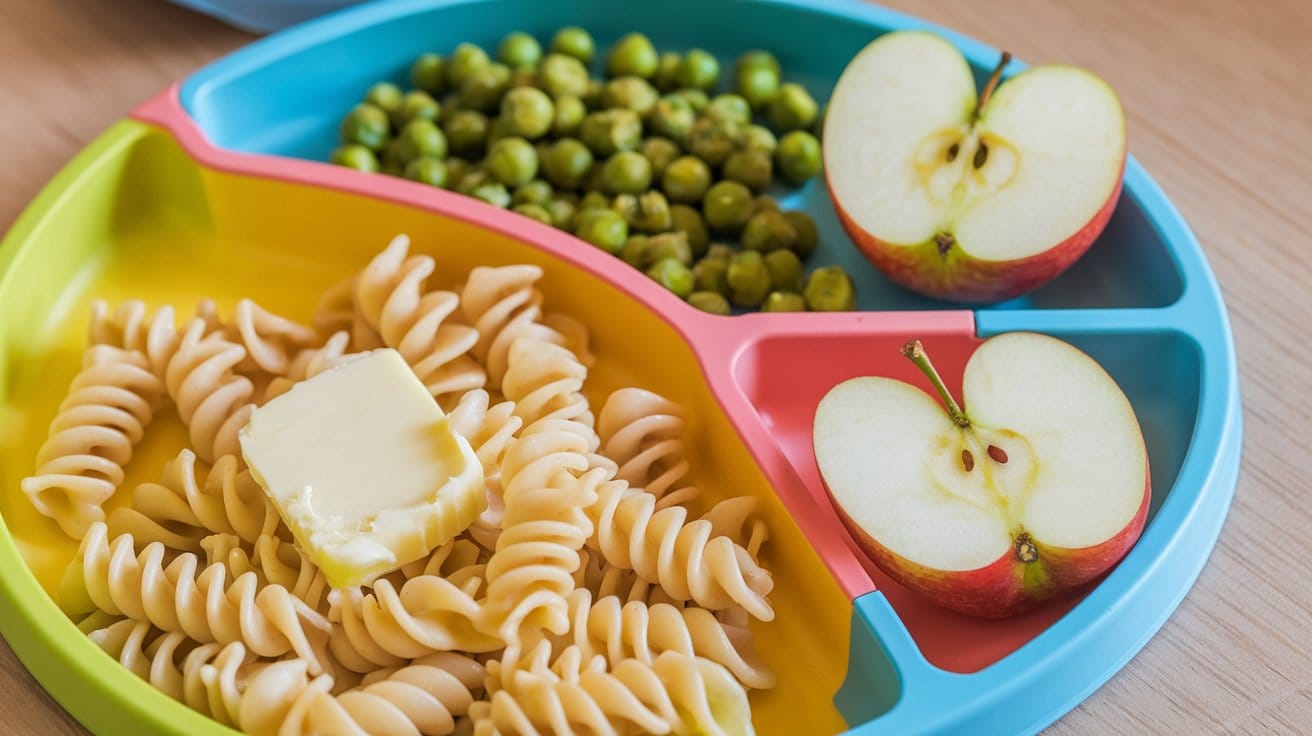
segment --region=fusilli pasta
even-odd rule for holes
[[[616,477],[655,496],[658,509],[673,505],[691,503],[699,494],[697,487],[686,483],[690,467],[683,438],[686,413],[681,406],[653,392],[637,388],[623,388],[608,395],[599,414],[597,428],[601,443],[601,453],[612,459],[618,466]]]
[[[195,318],[185,327],[178,349],[166,368],[165,381],[169,395],[174,400],[180,417],[189,428],[191,443],[196,454],[209,463],[224,455],[239,455],[238,432],[249,420],[254,404],[250,401],[256,390],[250,378],[235,374],[235,369],[247,357],[246,349],[239,344],[230,341],[220,332],[208,332],[204,318]]]
[[[175,322],[174,308],[170,305],[163,305],[151,317],[144,302],[137,300],[125,301],[112,311],[107,303],[102,300],[96,300],[92,303],[89,341],[91,345],[104,344],[145,355],[151,371],[162,378],[168,362],[177,348],[180,338]]]
[[[477,267],[472,270],[460,294],[461,309],[466,319],[476,330],[479,337],[472,354],[486,368],[489,388],[499,390],[509,363],[509,353],[512,343],[520,337],[533,337],[551,342],[561,343],[564,339],[552,329],[542,324],[542,295],[534,286],[543,274],[539,267],[530,264],[496,267]]]

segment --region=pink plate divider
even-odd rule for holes
[[[967,310],[940,311],[753,314],[725,317],[701,313],[620,260],[564,232],[473,199],[399,178],[368,174],[321,162],[232,151],[213,145],[182,107],[177,83],[132,111],[133,119],[168,130],[191,157],[210,169],[324,188],[395,202],[466,222],[530,244],[615,286],[661,317],[686,340],[699,361],[708,386],[796,523],[848,596],[853,599],[876,589],[860,552],[838,518],[818,476],[809,443],[810,423],[819,393],[849,376],[898,373],[888,348],[913,337],[949,345],[945,374],[951,375],[976,344],[974,314]],[[763,346],[784,346],[768,371],[758,358]]]

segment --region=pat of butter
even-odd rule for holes
[[[469,443],[452,429],[442,410],[395,349],[374,350],[298,384],[255,411],[248,425],[239,433],[242,453],[253,475],[271,499],[308,558],[321,568],[334,588],[358,585],[421,557],[460,533],[484,510],[487,501],[482,468]]]

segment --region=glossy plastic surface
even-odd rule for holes
[[[464,243],[500,242],[477,258],[525,258],[549,267],[548,291],[564,309],[606,308],[591,324],[617,358],[598,383],[645,382],[693,405],[711,474],[726,486],[773,494],[771,563],[787,560],[776,585],[802,629],[763,630],[767,651],[799,693],[765,696],[757,721],[763,732],[824,732],[835,710],[813,703],[833,693],[846,665],[847,680],[833,701],[850,724],[870,733],[1022,733],[1050,723],[1108,678],[1152,636],[1188,589],[1211,549],[1233,492],[1241,430],[1233,350],[1223,303],[1198,244],[1159,189],[1132,159],[1127,166],[1125,193],[1105,234],[1072,270],[1031,296],[973,314],[923,299],[890,285],[852,251],[820,186],[812,184],[787,202],[807,209],[822,225],[821,262],[843,262],[858,276],[862,310],[919,310],[717,318],[696,312],[614,259],[549,228],[432,188],[315,163],[331,148],[337,119],[373,80],[403,80],[409,58],[468,39],[490,46],[509,29],[524,28],[544,37],[558,25],[581,22],[605,42],[635,27],[650,33],[658,45],[707,47],[726,60],[748,47],[772,47],[792,74],[823,98],[848,57],[881,31],[926,24],[864,4],[781,0],[649,4],[505,2],[481,0],[406,0],[355,9],[279,34],[208,67],[138,110],[136,117],[167,129],[181,145],[181,152],[162,133],[117,133],[115,148],[101,141],[55,182],[16,227],[0,256],[0,303],[50,315],[43,323],[0,335],[0,349],[13,375],[51,374],[38,391],[11,378],[0,510],[19,538],[44,522],[14,504],[13,480],[23,475],[75,361],[73,351],[88,290],[115,283],[96,274],[114,262],[142,271],[123,282],[162,301],[218,284],[224,297],[254,263],[257,296],[303,317],[300,291],[324,285],[382,242],[377,234],[405,228],[456,266],[472,264]],[[996,622],[969,619],[934,608],[864,565],[824,497],[809,444],[810,420],[819,397],[835,382],[854,375],[887,374],[920,381],[894,350],[910,336],[924,339],[952,384],[979,338],[1021,328],[1069,339],[1104,364],[1127,392],[1144,427],[1153,468],[1154,506],[1144,536],[1123,563],[1090,593],[1018,619]],[[77,700],[70,683],[114,693],[109,705],[73,711],[107,724],[146,723],[135,699],[150,697],[140,682],[104,679],[113,669],[59,673],[43,646],[84,653],[85,642],[64,642],[52,633],[39,645],[15,648],[60,699]],[[22,253],[53,252],[80,275],[65,292],[48,291],[67,271],[28,283],[12,274],[50,267]],[[48,584],[68,550],[25,541],[22,553]],[[995,63],[996,52],[949,32],[981,74]],[[5,605],[32,594],[20,571],[4,565]],[[185,262],[198,254],[213,255],[214,276]],[[297,273],[291,288],[274,288],[279,273]],[[201,732],[203,719],[179,716],[190,732]],[[42,624],[55,633],[70,628],[60,620]]]

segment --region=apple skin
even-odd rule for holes
[[[1098,545],[1076,549],[1049,547],[1033,539],[1039,553],[1038,560],[1032,563],[1020,562],[1010,549],[996,561],[984,567],[965,571],[944,571],[927,568],[892,552],[868,535],[845,511],[826,486],[826,492],[841,521],[863,551],[882,571],[901,585],[919,593],[945,608],[973,616],[996,619],[1026,613],[1061,595],[1080,590],[1117,564],[1140,537],[1145,524],[1151,497],[1151,473],[1146,473],[1143,499],[1136,514],[1119,533]]]
[[[1122,190],[1125,156],[1123,151],[1121,170],[1117,177],[1117,183],[1108,200],[1083,227],[1054,247],[1026,258],[1004,261],[987,261],[968,256],[957,246],[953,246],[946,258],[932,241],[915,246],[887,244],[859,227],[846,212],[837,197],[830,197],[842,226],[865,257],[891,280],[905,288],[930,297],[967,303],[988,304],[1014,298],[1038,288],[1063,272],[1084,254],[1105,228],[1115,208]]]

